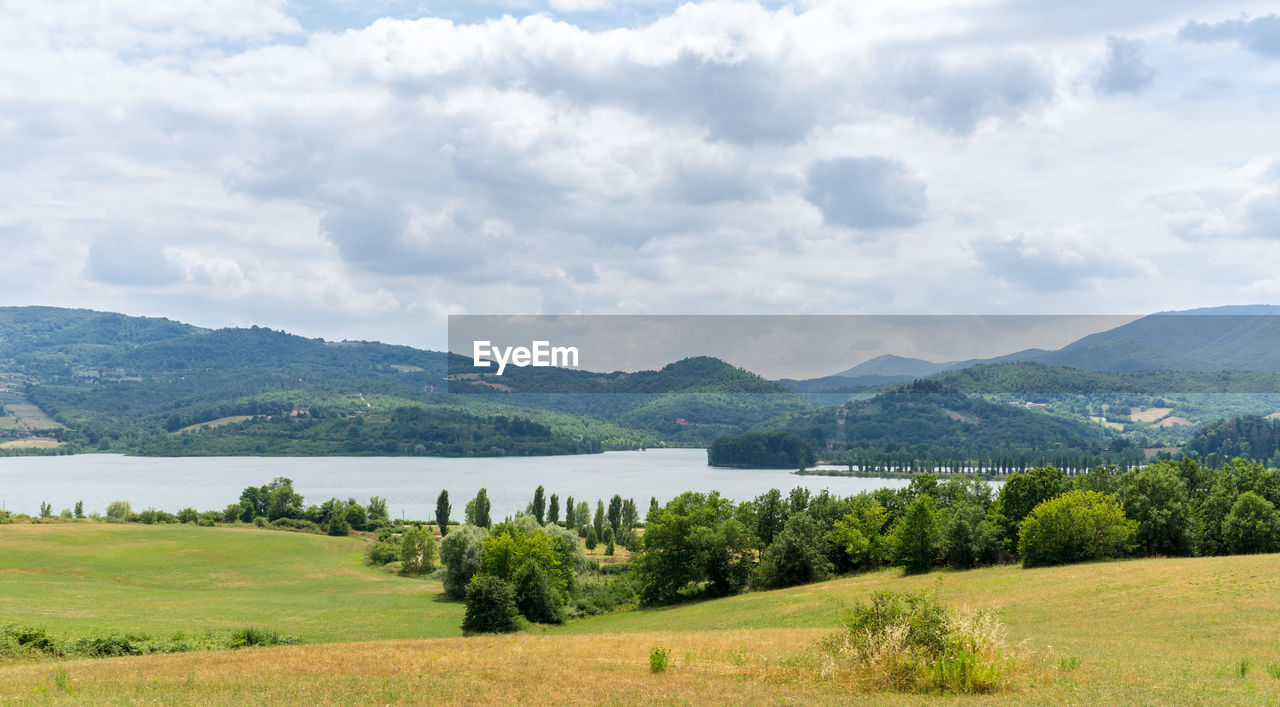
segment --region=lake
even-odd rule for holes
[[[83,500],[86,513],[104,513],[109,501],[128,500],[135,511],[151,508],[175,512],[187,506],[202,510],[220,510],[237,501],[244,486],[262,486],[278,476],[288,477],[308,504],[319,504],[331,497],[354,498],[365,504],[371,495],[385,496],[392,516],[426,520],[434,518],[436,499],[441,489],[448,489],[455,520],[462,520],[465,503],[482,487],[487,489],[495,520],[525,509],[538,485],[560,496],[562,507],[569,495],[591,504],[616,494],[635,500],[643,516],[651,496],[663,503],[683,491],[717,491],[734,501],[749,500],[774,487],[786,492],[797,485],[847,496],[869,489],[904,487],[908,480],[794,475],[786,470],[712,468],[707,466],[705,449],[652,449],[587,455],[505,458],[371,457],[204,457],[160,458],[91,454],[58,457],[0,457],[0,502],[6,510],[37,515],[42,502],[51,503],[55,514]]]

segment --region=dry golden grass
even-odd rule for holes
[[[56,448],[62,444],[54,439],[38,438],[27,438],[23,439],[13,440],[0,443],[0,449],[41,449]]]
[[[1131,412],[1130,419],[1135,422],[1153,423],[1171,413],[1174,408],[1162,407],[1154,407],[1143,410]]]
[[[215,428],[230,424],[241,422],[250,419],[250,416],[244,415],[237,415],[233,416],[229,416],[187,426],[177,430],[172,434],[177,434],[198,431],[204,428]]]

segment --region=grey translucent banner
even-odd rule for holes
[[[974,394],[1133,394],[1280,393],[1280,308],[1254,307],[1192,314],[1120,315],[514,315],[458,315],[449,317],[449,392],[478,394],[571,393],[755,392],[839,393],[880,390],[919,379],[933,379],[943,390]]]

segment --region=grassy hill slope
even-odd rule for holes
[[[101,660],[0,665],[0,698],[122,702],[152,700],[206,703],[304,701],[514,702],[843,702],[850,686],[826,671],[816,643],[832,629],[841,607],[879,590],[934,590],[949,605],[996,609],[1006,625],[1008,645],[1021,645],[1031,667],[1016,690],[991,699],[1013,702],[1189,703],[1211,701],[1280,701],[1280,682],[1266,668],[1280,663],[1280,556],[1263,555],[1186,559],[1155,559],[1026,570],[1011,566],[906,577],[887,571],[783,590],[581,620],[560,628],[514,636],[396,640]],[[387,575],[360,566],[358,541],[262,531],[88,524],[9,526],[0,542],[5,581],[0,592],[0,620],[38,621],[61,628],[124,627],[146,631],[236,626],[250,620],[317,641],[456,635],[461,605],[437,601],[439,585]],[[655,645],[670,648],[670,669],[658,676],[648,671],[648,653]],[[240,547],[250,560],[219,554]],[[1243,677],[1238,673],[1241,659],[1251,661]]]

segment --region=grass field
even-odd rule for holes
[[[1280,680],[1268,674],[1268,666],[1280,666],[1280,555],[1142,560],[1029,570],[1007,567],[906,577],[887,571],[801,587],[673,607],[613,614],[507,637],[457,638],[461,605],[439,601],[439,584],[401,578],[361,566],[359,540],[254,530],[135,525],[55,524],[0,526],[0,620],[41,624],[64,631],[119,627],[156,632],[262,625],[318,642],[441,636],[430,640],[399,640],[0,666],[0,699],[257,703],[286,701],[429,702],[841,702],[850,699],[849,676],[828,671],[815,644],[832,630],[841,608],[880,589],[933,590],[950,606],[996,609],[1029,668],[1012,691],[981,700],[1086,703],[1280,702]],[[657,645],[671,649],[671,668],[657,675],[648,672],[648,652]]]
[[[226,425],[245,421],[252,418],[247,415],[234,415],[220,418],[187,426],[176,430],[173,434],[198,431],[204,428],[212,429]]]
[[[24,438],[26,439],[11,440],[0,443],[0,449],[47,449],[59,447],[61,443],[53,439],[43,438]]]
[[[365,640],[372,638],[418,638],[460,635],[461,603],[443,601],[439,582],[403,578],[363,566],[364,540],[245,528],[197,528],[193,526],[85,523],[0,525],[0,622],[34,623],[62,633],[108,630],[169,634],[178,631],[231,630],[251,625],[273,629],[311,642]]]

